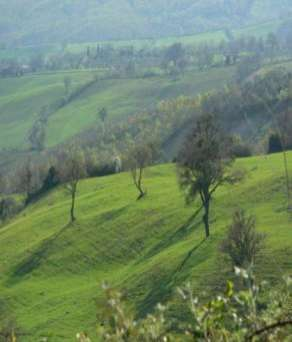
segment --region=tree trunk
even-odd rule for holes
[[[290,187],[290,183],[288,167],[287,156],[285,148],[283,148],[283,159],[284,163],[285,177],[286,181],[287,199],[287,203],[288,211],[292,210],[291,209],[291,204]]]
[[[72,198],[71,205],[70,214],[70,218],[71,222],[74,222],[76,219],[75,214],[74,216],[75,208],[75,204],[76,190],[77,186],[74,186],[72,190]]]
[[[206,237],[207,239],[210,235],[209,222],[209,211],[210,201],[211,200],[207,199],[204,204],[204,208],[205,212],[204,213],[203,220],[205,227],[205,231]]]
[[[142,182],[143,172],[143,168],[140,168],[139,172],[139,176],[136,186],[137,184],[137,189],[138,189],[140,193],[137,199],[138,200],[142,199],[145,195],[145,193],[142,187]]]
[[[137,200],[138,200],[142,199],[145,195],[145,192],[141,189],[143,188],[138,188],[138,189],[140,193],[138,197],[137,196]]]

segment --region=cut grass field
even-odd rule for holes
[[[111,119],[118,119],[147,110],[155,107],[159,101],[181,95],[190,96],[213,89],[223,85],[232,80],[234,68],[215,68],[204,72],[190,71],[175,81],[167,76],[159,76],[148,78],[116,79],[101,80],[92,85],[66,105],[50,116],[46,132],[46,145],[50,147],[62,142],[92,125],[97,123],[97,113],[100,108],[107,107]],[[64,77],[70,75],[73,81],[73,89],[86,83],[92,79],[95,71],[74,71],[70,72],[62,72],[37,75],[30,75],[19,78],[0,79],[0,148],[28,148],[27,136],[29,131],[43,106],[51,104],[65,96]]]
[[[199,206],[198,201],[189,207],[185,206],[182,193],[178,189],[174,165],[160,165],[147,170],[145,184],[149,193],[142,201],[136,201],[137,194],[128,173],[82,181],[78,193],[76,213],[78,219],[74,225],[68,225],[70,200],[64,188],[55,190],[36,203],[30,206],[17,217],[0,229],[0,288],[2,309],[11,312],[22,332],[29,334],[19,341],[38,341],[40,336],[49,336],[48,341],[73,341],[76,331],[87,330],[94,336],[96,313],[100,310],[101,284],[104,280],[116,287],[126,291],[128,299],[139,316],[151,310],[156,302],[170,299],[176,287],[190,280],[199,295],[203,291],[213,291],[222,285],[225,277],[231,275],[231,267],[219,253],[219,245],[225,235],[226,227],[230,221],[233,210],[240,207],[257,216],[257,229],[267,234],[266,244],[256,267],[258,277],[274,281],[292,269],[292,240],[291,217],[287,212],[286,196],[282,157],[278,154],[266,157],[256,157],[238,160],[233,167],[246,169],[246,178],[238,184],[221,188],[216,193],[211,212],[211,237],[204,242],[204,232],[200,216],[192,217]],[[290,171],[292,167],[292,152],[288,156]]]

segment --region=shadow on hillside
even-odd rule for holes
[[[199,250],[202,245],[208,240],[205,238],[193,248],[189,251],[185,257],[176,269],[172,272],[167,271],[162,269],[151,279],[150,288],[147,294],[143,299],[137,306],[141,308],[138,312],[138,317],[143,317],[147,314],[152,311],[157,303],[165,303],[170,299],[173,294],[173,290],[178,287],[182,284],[189,278],[189,273],[186,269],[185,272],[181,272],[185,266],[188,260],[193,256],[195,252]],[[195,266],[197,266],[202,263],[206,260],[206,256],[203,254],[196,254]],[[191,268],[195,265],[190,263],[189,268]]]
[[[201,224],[201,220],[197,222],[195,222],[195,220],[199,214],[201,212],[202,208],[200,208],[177,230],[171,235],[168,236],[152,248],[151,249],[143,258],[144,259],[150,258],[157,254],[164,249],[165,249],[176,243],[196,230]]]
[[[65,232],[68,229],[72,229],[72,233],[74,230],[74,223],[69,223],[63,227],[56,233],[42,242],[37,248],[30,252],[30,255],[18,264],[17,264],[12,273],[9,281],[8,279],[8,284],[13,284],[21,280],[25,276],[37,269],[41,264],[45,262],[50,253],[52,253],[55,243]],[[127,208],[127,205],[118,209],[111,210],[100,214],[99,216],[101,222],[114,220],[123,214]]]
[[[110,221],[114,220],[118,218],[123,214],[126,212],[129,207],[129,205],[127,205],[122,207],[121,207],[117,209],[113,209],[99,214],[100,221],[102,222],[106,221]]]
[[[206,237],[205,239],[204,239],[197,245],[188,252],[186,256],[183,260],[182,262],[177,269],[174,274],[174,277],[178,272],[182,271],[183,267],[185,266],[187,262],[192,256],[194,252],[200,248],[207,239]]]
[[[21,278],[30,273],[39,267],[41,263],[45,260],[48,255],[51,248],[54,243],[67,229],[72,227],[72,224],[68,224],[62,228],[56,233],[52,236],[42,242],[39,247],[35,250],[24,260],[17,265],[16,266],[10,278],[11,283],[17,282]]]

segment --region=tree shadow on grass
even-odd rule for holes
[[[204,243],[208,239],[204,239],[187,253],[187,254],[184,258],[175,269],[174,272],[165,271],[161,268],[161,272],[157,272],[151,280],[149,285],[150,289],[145,297],[141,301],[138,305],[138,311],[137,318],[141,318],[146,316],[149,312],[153,311],[154,307],[159,303],[165,303],[172,297],[174,289],[182,285],[187,280],[189,276],[189,272],[181,272],[191,258],[200,248]],[[195,265],[197,266],[206,260],[205,255],[199,253],[196,257],[195,264],[188,264],[190,269]]]
[[[63,227],[56,233],[42,242],[38,248],[34,251],[26,258],[15,267],[8,283],[11,284],[21,280],[21,278],[38,268],[41,264],[47,257],[52,247],[55,242],[68,228],[72,228],[73,224],[70,223]]]
[[[8,284],[13,284],[19,281],[24,277],[34,271],[44,263],[49,255],[52,251],[55,243],[66,231],[68,229],[72,229],[72,233],[74,233],[75,223],[69,223],[60,229],[59,231],[43,241],[35,250],[30,253],[30,255],[18,264],[17,264],[12,273],[9,280],[8,279]],[[127,206],[121,208],[108,211],[104,213],[100,214],[101,221],[106,221],[113,220],[122,215],[127,208]]]
[[[173,289],[177,287],[186,281],[188,277],[188,272],[181,272],[188,262],[200,248],[206,240],[205,238],[190,250],[179,264],[175,267],[173,272],[158,272],[151,280],[149,285],[150,289],[147,294],[138,305],[138,317],[142,317],[153,310],[156,304],[165,302],[173,295]],[[178,229],[171,235],[160,242],[155,246],[144,256],[142,260],[152,257],[190,235],[202,224],[201,220],[196,220],[202,209],[202,206]],[[205,261],[205,256],[201,256],[197,255],[196,264],[197,265]],[[141,262],[141,258],[140,260],[137,262]],[[193,265],[188,266],[192,267]]]
[[[181,240],[196,230],[201,224],[201,220],[197,222],[195,220],[200,213],[202,209],[202,207],[201,207],[177,230],[171,235],[164,239],[152,248],[151,249],[143,258],[143,260],[150,258],[157,254],[161,251],[167,248]]]
[[[201,247],[207,239],[208,238],[204,238],[201,242],[189,251],[186,256],[183,260],[182,262],[176,270],[173,275],[174,277],[177,273],[181,272],[184,267],[189,259],[192,257],[193,253]]]
[[[102,222],[107,221],[111,221],[116,219],[122,215],[122,214],[126,212],[129,207],[128,205],[121,207],[117,209],[113,209],[102,213],[99,215],[101,223]]]

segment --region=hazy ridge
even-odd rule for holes
[[[224,28],[236,28],[273,19],[286,18],[292,9],[292,3],[287,0],[170,0],[143,1],[139,0],[69,0],[65,1],[49,0],[38,1],[30,0],[16,0],[8,1],[0,0],[0,44],[38,44],[90,41],[117,39],[133,39],[190,34]]]

